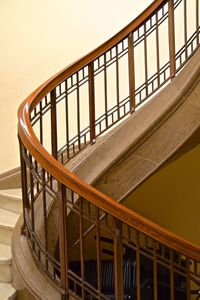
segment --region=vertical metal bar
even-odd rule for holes
[[[168,21],[169,39],[169,48],[170,66],[170,78],[172,79],[175,75],[175,69],[176,71],[175,62],[175,36],[174,19],[174,0],[169,0],[168,5]]]
[[[48,240],[47,235],[48,237],[47,232],[47,214],[46,199],[45,180],[45,169],[42,169],[42,192],[43,208],[44,225],[44,239],[45,255],[48,251]],[[44,256],[46,256],[45,263],[46,270],[48,270],[48,259],[46,255]]]
[[[101,253],[100,246],[101,248],[100,241],[100,226],[99,222],[100,218],[99,209],[100,208],[96,207],[96,219],[97,217],[96,224],[96,243],[97,259],[97,278],[98,294],[98,299],[100,300],[101,298]]]
[[[106,129],[108,126],[108,103],[107,88],[107,74],[106,59],[106,54],[104,54],[104,91],[105,107],[105,115]]]
[[[30,194],[31,206],[30,204],[31,212],[31,229],[33,233],[35,230],[35,224],[34,207],[34,191],[33,176],[31,171],[29,172],[30,188]],[[31,166],[32,164],[32,157],[30,153],[29,155],[29,162]],[[32,238],[31,240],[33,251],[35,248],[35,244]]]
[[[95,143],[96,139],[95,126],[95,93],[94,76],[94,62],[91,62],[88,66],[89,85],[89,107],[90,125],[90,140],[91,144]]]
[[[51,140],[52,154],[55,159],[57,159],[57,121],[56,104],[56,89],[54,89],[50,92],[51,108]]]
[[[80,99],[79,84],[79,76],[77,71],[76,75],[77,87],[77,123],[78,139],[78,147],[80,151],[81,148],[80,133]]]
[[[137,295],[137,300],[141,300],[141,296],[140,279],[140,238],[138,230],[136,233],[136,279]]]
[[[86,299],[85,290],[85,269],[84,256],[85,258],[84,251],[84,237],[83,220],[83,199],[81,196],[79,201],[80,209],[80,220],[79,224],[80,228],[80,249],[81,267],[81,280],[82,296],[82,300],[84,300]]]
[[[68,104],[68,87],[67,78],[65,81],[65,113],[66,123],[65,121],[66,127],[66,139],[67,155],[68,160],[70,156],[69,149],[69,119]]]
[[[23,211],[23,224],[21,230],[21,234],[25,235],[25,229],[26,225],[25,212],[28,206],[27,203],[28,203],[27,186],[27,175],[26,164],[23,155],[23,147],[24,147],[20,138],[18,134],[19,145],[20,149],[20,156],[21,174],[21,179],[22,193]]]
[[[186,288],[187,300],[190,300],[191,298],[191,294],[190,279],[190,261],[188,257],[186,257],[186,276],[187,274],[186,283]]]
[[[184,0],[184,37],[185,47],[185,51],[186,61],[188,57],[187,44],[187,2],[188,1]]]
[[[69,263],[68,255],[68,251],[67,230],[67,222],[66,201],[66,187],[62,184],[58,183],[58,197],[59,217],[59,244],[60,264],[60,271],[61,291],[61,299],[64,300],[68,299],[68,261]]]
[[[40,120],[39,118],[40,122],[39,124],[41,125],[39,125],[40,127],[40,143],[43,144],[43,121],[42,116],[43,118],[42,113],[42,101],[40,101],[39,105],[40,103]]]
[[[115,292],[115,300],[120,300],[124,298],[123,291],[123,255],[122,236],[122,224],[120,220],[116,219],[115,220],[115,227],[114,246],[114,272]]]
[[[159,34],[158,19],[158,12],[156,12],[156,52],[157,68],[157,72],[158,84],[158,88],[160,85],[160,55],[159,40]]]
[[[35,170],[38,175],[38,164],[36,160],[34,162],[35,166]],[[39,192],[39,183],[37,180],[36,184],[37,192]]]
[[[135,105],[136,107],[135,98],[135,79],[134,62],[134,52],[133,37],[133,33],[131,32],[128,37],[128,60],[129,78],[129,86],[130,104],[130,109],[131,113],[135,111]]]
[[[117,104],[117,113],[118,119],[120,118],[120,114],[119,107],[120,102],[119,87],[119,65],[118,50],[118,46],[116,46],[116,88]]]
[[[173,268],[174,264],[174,255],[173,250],[170,250],[170,300],[174,300],[174,266]]]
[[[158,300],[158,278],[157,274],[158,276],[157,267],[157,244],[155,240],[153,240],[153,278],[154,294],[154,300]]]
[[[196,24],[197,38],[197,47],[199,43],[199,0],[196,0]]]
[[[144,59],[145,75],[145,84],[146,94],[146,98],[148,95],[148,67],[147,52],[147,44],[146,29],[146,23],[144,23]]]

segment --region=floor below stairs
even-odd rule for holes
[[[11,247],[12,233],[16,223],[18,220],[22,211],[22,202],[21,189],[10,189],[8,190],[0,190],[0,300],[12,300],[16,299],[16,290],[12,286],[12,264]]]

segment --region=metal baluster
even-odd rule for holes
[[[144,23],[144,59],[145,75],[145,84],[146,96],[145,98],[149,97],[148,96],[148,68],[147,53],[147,44],[146,29],[146,23]]]
[[[60,264],[60,270],[61,290],[61,300],[65,300],[69,299],[68,290],[68,261],[69,263],[68,254],[68,250],[67,231],[67,227],[66,196],[66,187],[58,182],[58,198],[59,216],[58,221],[59,219],[59,244]]]
[[[68,87],[67,78],[65,81],[65,112],[66,124],[65,122],[66,126],[66,139],[67,159],[71,158],[70,157],[69,146],[69,119],[68,104]]]
[[[199,44],[199,0],[196,0],[196,23],[197,37],[197,47]]]
[[[27,187],[28,189],[27,182],[27,172],[25,158],[24,160],[23,153],[24,147],[20,138],[18,134],[19,145],[20,149],[20,156],[21,174],[21,179],[22,193],[23,211],[23,224],[21,228],[21,234],[25,235],[26,223],[25,212],[26,214],[26,209],[28,209],[28,200]]]
[[[188,57],[187,40],[187,2],[188,1],[184,0],[184,34],[185,50],[185,55],[186,61]]]
[[[119,120],[120,116],[120,113],[119,109],[120,101],[119,86],[119,63],[118,52],[118,48],[116,45],[116,87],[117,103],[117,115]]]
[[[131,32],[128,37],[128,60],[129,78],[129,86],[130,104],[130,109],[131,113],[135,111],[135,105],[136,107],[135,98],[135,79],[134,62],[134,54],[133,37],[133,33]]]
[[[114,245],[114,271],[115,291],[115,300],[122,300],[123,298],[123,255],[122,236],[122,224],[120,220],[115,219],[115,226]]]
[[[175,62],[175,39],[174,16],[174,0],[169,0],[168,5],[168,21],[169,39],[169,48],[170,66],[170,78],[172,79],[175,75],[175,69],[176,71]]]
[[[84,237],[83,220],[84,222],[83,215],[83,199],[81,196],[79,201],[80,211],[80,219],[79,223],[80,231],[80,249],[81,267],[81,280],[82,296],[82,300],[84,300],[86,299],[85,290],[85,266],[84,257],[85,259],[84,250]]]
[[[140,282],[141,284],[140,275],[140,238],[138,230],[136,233],[136,279],[137,295],[137,300],[141,300],[141,286]]]
[[[158,84],[158,88],[160,85],[160,55],[159,40],[159,34],[158,19],[158,12],[156,12],[156,50],[157,66],[157,74]],[[153,91],[153,88],[152,89]]]
[[[91,144],[95,143],[96,139],[95,126],[95,94],[94,77],[94,64],[92,61],[88,66],[89,85],[89,107],[90,125],[90,140]]]
[[[101,253],[100,236],[100,218],[99,209],[100,208],[96,207],[96,242],[97,260],[97,276],[98,294],[98,299],[100,300],[101,298]]]
[[[55,159],[57,159],[57,121],[56,104],[56,89],[54,89],[50,92],[51,106],[51,140],[52,154]]]
[[[30,206],[31,210],[31,229],[34,234],[35,228],[35,223],[34,206],[34,185],[33,181],[34,183],[33,175],[31,171],[31,169],[29,173],[30,187],[30,198],[31,202]],[[32,238],[31,237],[31,241],[33,250],[35,250],[35,244]],[[29,153],[29,161],[31,167],[32,165],[32,157]]]
[[[80,132],[80,98],[79,83],[79,75],[77,71],[76,75],[77,89],[77,123],[78,139],[78,147],[80,151],[81,148]]]
[[[155,240],[153,240],[153,278],[154,294],[154,300],[158,300],[158,279],[157,274],[158,276],[157,265],[157,244]]]
[[[47,271],[48,269],[48,257],[47,259],[46,253],[48,253],[48,246],[47,229],[47,215],[46,198],[46,190],[45,188],[46,184],[45,175],[45,171],[46,170],[42,169],[42,191],[43,207],[44,224],[44,239],[45,255],[45,266]]]
[[[174,254],[173,250],[170,250],[170,300],[174,300]]]
[[[106,54],[104,54],[104,91],[105,107],[105,114],[106,130],[108,127],[108,103],[107,88],[107,74],[106,59]]]
[[[186,282],[186,286],[187,300],[190,300],[191,298],[191,294],[190,279],[190,261],[188,257],[186,257],[186,276],[187,274]]]

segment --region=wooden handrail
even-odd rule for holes
[[[95,108],[94,75],[94,61],[111,49],[125,38],[128,38],[129,76],[130,100],[131,112],[133,112],[136,106],[135,102],[134,61],[134,53],[132,52],[133,38],[133,31],[137,29],[145,22],[145,39],[146,37],[146,22],[152,15],[156,11],[167,2],[169,3],[169,27],[173,37],[169,42],[170,46],[170,61],[171,79],[179,69],[176,69],[176,65],[174,49],[174,23],[173,18],[174,0],[156,0],[139,16],[122,30],[102,45],[82,58],[61,71],[52,77],[35,90],[21,105],[18,112],[18,132],[21,145],[21,158],[23,166],[23,172],[27,177],[26,165],[23,160],[22,150],[23,146],[41,167],[43,179],[45,182],[45,171],[58,182],[59,189],[61,186],[63,191],[59,191],[60,211],[63,212],[61,234],[63,239],[60,240],[60,255],[62,255],[62,247],[66,248],[66,242],[65,238],[66,232],[66,228],[64,227],[66,215],[64,213],[66,197],[65,191],[65,187],[74,192],[80,197],[80,204],[84,198],[95,207],[102,210],[109,215],[113,216],[116,220],[120,221],[119,228],[121,228],[122,223],[149,237],[170,248],[196,261],[200,262],[200,247],[180,237],[175,234],[143,217],[118,203],[113,199],[100,192],[66,169],[57,159],[58,158],[56,114],[56,87],[68,78],[74,74],[78,74],[80,70],[87,66],[88,70],[90,113],[90,142],[92,143],[96,140],[95,125]],[[40,101],[50,92],[50,100],[52,128],[51,127],[52,155],[45,149],[37,138],[32,127],[30,115]],[[66,273],[66,266],[62,269],[61,280],[63,285],[62,288],[66,291],[65,281]],[[115,251],[117,256],[115,257],[116,265],[120,256],[122,265],[122,251]],[[25,177],[23,192],[23,196],[27,197],[27,181]],[[26,204],[29,205],[29,201],[24,201],[24,218],[26,222]],[[122,234],[119,240],[116,236],[116,246],[118,242],[122,247]],[[148,79],[146,74],[145,88],[148,95]],[[61,258],[62,268],[65,263],[65,253]],[[158,66],[157,76],[159,80],[160,71]],[[81,236],[85,235],[81,226]],[[82,212],[82,206],[80,206],[80,217]],[[119,276],[118,281],[120,282],[123,278]],[[78,141],[80,149],[80,136]],[[158,31],[158,24],[156,23],[156,28]],[[118,266],[120,271],[122,266]],[[34,189],[32,185],[32,194]],[[78,134],[80,135],[80,128]]]
[[[56,179],[61,183],[67,186],[78,194],[105,211],[136,229],[137,229],[162,243],[167,245],[183,254],[199,261],[200,259],[200,247],[178,236],[156,224],[128,209],[114,200],[97,190],[70,172],[60,163],[50,155],[40,143],[33,130],[30,121],[30,114],[41,98],[51,91],[66,78],[78,71],[81,68],[85,66],[104,53],[125,37],[144,22],[158,7],[166,2],[166,0],[156,0],[137,18],[112,38],[90,53],[61,71],[49,79],[33,92],[21,105],[18,112],[18,117],[19,121],[18,130],[19,136],[22,142],[31,154],[41,165],[47,171]]]

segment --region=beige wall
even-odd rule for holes
[[[185,238],[190,240],[200,245],[200,228],[199,224],[200,204],[200,145],[158,172],[149,179],[131,195],[125,200],[124,204],[130,208],[151,220],[180,235]]]
[[[129,22],[151,2],[151,0],[122,0],[59,0],[55,1],[51,0],[0,0],[0,99],[0,139],[1,143],[0,152],[0,173],[15,167],[19,165],[18,153],[17,134],[17,109],[22,100],[27,96],[38,86],[52,75],[67,65],[96,47],[101,43],[110,37]]]

